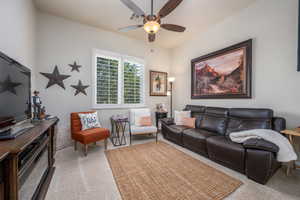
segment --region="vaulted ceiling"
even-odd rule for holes
[[[39,10],[53,15],[62,17],[85,24],[122,34],[147,42],[147,35],[142,28],[128,32],[119,32],[118,29],[125,26],[138,24],[142,24],[142,19],[138,19],[130,20],[132,13],[120,0],[35,0],[36,5]],[[160,46],[167,48],[172,48],[181,44],[185,41],[200,34],[203,31],[237,12],[242,9],[248,6],[257,0],[184,0],[173,12],[162,20],[163,23],[177,24],[187,27],[186,31],[183,33],[178,33],[160,29],[157,35],[155,43]],[[150,0],[132,0],[147,13],[150,13]],[[156,14],[160,9],[169,0],[154,0],[154,10]]]

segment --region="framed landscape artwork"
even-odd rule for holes
[[[252,58],[252,39],[246,41],[229,47],[198,58],[193,59],[191,62],[191,99],[202,99],[229,98],[251,98],[251,80]]]
[[[165,72],[154,71],[150,71],[150,96],[167,96],[167,73]]]

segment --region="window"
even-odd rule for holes
[[[94,55],[94,69],[93,73],[94,79],[94,88],[93,103],[95,108],[106,108],[129,107],[135,107],[144,105],[144,61],[140,59],[122,55],[104,51],[95,50]]]

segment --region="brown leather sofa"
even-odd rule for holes
[[[191,116],[196,118],[195,129],[187,128],[187,127],[174,124],[173,119],[167,118],[162,120],[162,133],[164,138],[189,149],[206,157],[216,162],[246,175],[250,179],[262,184],[265,184],[281,165],[276,159],[276,153],[279,151],[278,146],[267,141],[255,139],[248,140],[243,144],[233,143],[228,136],[232,132],[253,129],[272,129],[279,132],[285,128],[285,119],[273,116],[273,111],[269,109],[231,108],[207,107],[203,106],[187,105],[184,110],[191,110]]]

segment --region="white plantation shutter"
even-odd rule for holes
[[[97,57],[97,104],[118,104],[118,73],[119,61],[116,59],[107,58],[103,57]]]
[[[124,70],[123,74],[124,78],[124,104],[138,104],[142,103],[142,93],[143,84],[142,86],[143,80],[143,66],[140,64],[133,63],[129,61],[125,61],[123,64],[124,66]]]
[[[110,52],[102,51],[95,51],[94,57],[95,59],[94,75],[95,81],[94,98],[93,102],[95,108],[105,108],[130,107],[143,106],[144,102],[144,61],[136,58],[121,55]]]

